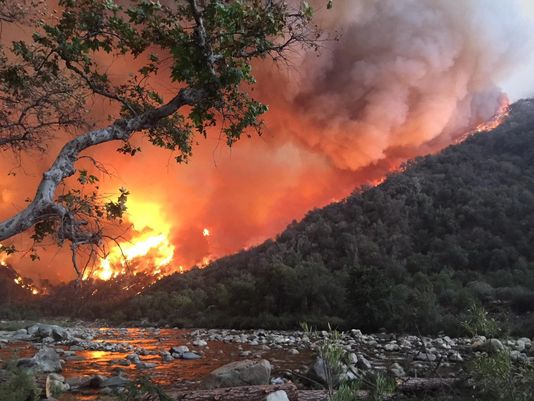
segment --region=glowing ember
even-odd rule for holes
[[[9,270],[15,277],[13,280],[13,282],[22,288],[29,291],[33,295],[38,295],[42,292],[41,291],[33,285],[32,280],[28,280],[23,278],[16,273],[15,270],[8,266],[6,262],[4,260],[0,265]]]
[[[208,228],[204,228],[203,231],[203,236],[206,237],[210,236],[210,232]]]

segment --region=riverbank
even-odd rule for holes
[[[39,323],[24,328],[0,331],[0,357],[3,363],[9,360],[16,360],[19,367],[34,371],[42,384],[54,373],[61,376],[52,378],[64,384],[64,391],[81,399],[94,400],[103,395],[119,392],[129,384],[146,377],[166,391],[195,390],[201,387],[202,380],[212,371],[226,364],[238,361],[269,361],[269,383],[278,384],[292,383],[302,389],[318,388],[317,382],[322,382],[321,367],[316,358],[317,345],[327,340],[331,333],[323,331],[310,334],[301,331],[176,329],[170,328],[107,328],[77,323],[70,327]],[[344,362],[345,377],[357,379],[363,375],[381,373],[402,382],[416,378],[432,378],[455,379],[463,377],[465,364],[482,355],[495,353],[507,349],[514,360],[529,363],[534,362],[534,351],[529,338],[490,339],[480,336],[469,338],[453,338],[444,335],[432,337],[381,333],[367,334],[356,329],[342,333],[339,344],[347,351],[348,360]]]

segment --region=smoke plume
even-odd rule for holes
[[[264,136],[243,140],[229,150],[218,141],[216,132],[206,140],[200,139],[190,164],[177,167],[164,151],[144,145],[141,153],[133,158],[116,154],[114,144],[101,147],[92,153],[115,173],[102,184],[107,191],[123,185],[131,190],[133,202],[159,205],[158,218],[170,222],[176,264],[189,266],[206,258],[215,258],[258,243],[274,235],[294,219],[301,218],[308,210],[342,198],[360,184],[376,182],[409,158],[440,150],[480,123],[492,117],[506,97],[497,84],[522,61],[531,35],[516,3],[499,0],[364,0],[334,0],[334,9],[327,11],[323,1],[317,0],[319,25],[336,40],[325,40],[318,54],[291,53],[288,65],[273,66],[269,61],[256,65],[259,85],[256,94],[270,106]],[[23,158],[24,169],[16,169],[17,176],[4,175],[0,184],[0,218],[4,218],[24,206],[24,198],[32,196],[37,180],[56,153],[59,143],[53,143],[46,155]],[[66,252],[49,251],[37,265],[22,258],[15,264],[23,273],[64,280],[73,277]],[[2,155],[1,168],[6,174],[16,161]],[[209,228],[211,236],[202,236],[203,228]]]

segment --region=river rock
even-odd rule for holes
[[[56,397],[65,392],[69,390],[70,388],[69,384],[65,382],[65,378],[63,376],[53,373],[47,376],[45,388],[45,393],[47,398]]]
[[[195,346],[200,347],[208,346],[206,345],[209,344],[205,341],[201,339],[195,339],[192,344]]]
[[[68,331],[68,330],[59,326],[40,323],[37,323],[27,328],[27,333],[31,336],[43,339],[49,337],[55,340],[55,341],[68,340],[72,337]]]
[[[230,363],[212,371],[209,375],[204,378],[201,383],[201,388],[206,389],[211,389],[225,387],[231,387],[253,385],[264,385],[269,384],[271,369],[271,365],[269,361],[263,359],[258,361],[250,360],[246,360]]]
[[[186,360],[196,360],[201,358],[201,356],[195,353],[191,352],[183,352],[185,353],[181,354],[180,358]]]
[[[362,355],[358,355],[357,358],[357,367],[361,369],[362,370],[368,370],[372,369],[372,366],[370,362]]]
[[[51,373],[60,372],[62,369],[61,361],[58,353],[52,348],[47,347],[43,347],[34,357],[30,358],[25,358],[17,360],[17,366],[23,369],[28,369],[45,373]]]
[[[400,378],[406,376],[406,374],[403,368],[399,363],[395,362],[389,367],[389,371],[393,374],[394,377]]]
[[[180,355],[186,352],[189,352],[189,348],[186,346],[179,346],[175,347],[172,347],[169,352],[172,354],[178,354]]]
[[[280,390],[269,394],[265,399],[265,401],[289,401],[289,399],[286,392],[282,390]]]
[[[504,351],[504,346],[501,341],[495,338],[494,338],[487,340],[483,345],[483,350],[491,354],[495,354]]]
[[[436,355],[428,352],[420,352],[415,356],[415,360],[423,361],[432,362],[436,361],[437,358]]]

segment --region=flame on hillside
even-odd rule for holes
[[[97,266],[92,273],[88,274],[85,278],[93,277],[102,280],[108,280],[123,275],[136,275],[141,273],[153,276],[158,278],[173,273],[176,269],[172,268],[175,249],[169,238],[171,226],[161,211],[161,207],[154,203],[140,203],[131,198],[128,204],[127,218],[132,225],[129,239],[116,241],[101,259],[97,262]]]
[[[175,228],[163,214],[161,206],[155,203],[140,203],[132,199],[128,204],[127,218],[132,225],[131,238],[113,243],[104,256],[98,260],[96,268],[86,275],[85,279],[91,277],[106,281],[121,276],[142,274],[154,277],[156,280],[176,272],[183,273],[185,268],[175,260],[175,246],[171,240],[171,228]],[[205,267],[210,259],[206,256],[197,262],[200,267]],[[201,233],[205,239],[211,235],[209,228],[204,228]]]
[[[509,99],[506,95],[502,95],[500,103],[496,112],[492,118],[479,124],[472,130],[468,132],[457,140],[456,143],[460,143],[462,142],[471,136],[478,133],[491,131],[499,126],[506,120],[509,115],[510,111],[510,104]]]
[[[13,282],[20,287],[28,291],[33,295],[39,295],[44,291],[39,290],[33,283],[31,279],[26,279],[20,276],[13,268],[9,266],[7,262],[9,257],[9,255],[4,252],[0,252],[0,267],[7,269],[13,278]],[[2,244],[0,244],[0,248],[2,248]]]

